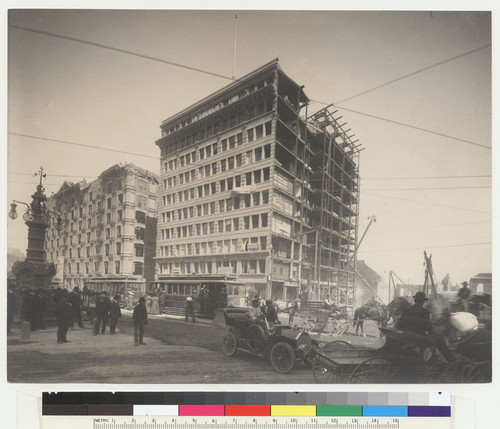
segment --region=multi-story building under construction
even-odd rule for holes
[[[223,295],[234,305],[246,305],[249,296],[285,300],[301,295],[308,299],[321,299],[328,294],[338,303],[352,305],[355,267],[355,245],[357,237],[358,202],[358,166],[359,149],[347,134],[344,127],[328,108],[308,115],[309,100],[301,86],[288,77],[274,60],[169,118],[161,124],[162,137],[155,143],[161,148],[161,165],[159,185],[157,256],[158,286],[164,289],[173,307],[187,295],[202,293],[219,297]]]
[[[59,191],[47,199],[47,207],[62,216],[63,226],[61,231],[57,231],[55,224],[46,229],[46,250],[47,260],[57,266],[57,273],[52,282],[69,289],[76,286],[97,291],[105,290],[111,293],[123,293],[128,290],[144,293],[147,285],[154,280],[155,272],[154,259],[156,246],[157,202],[157,191],[158,179],[156,175],[132,164],[117,164],[102,172],[98,179],[90,183],[83,181],[75,184],[64,182]]]

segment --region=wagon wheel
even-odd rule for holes
[[[314,378],[317,383],[335,383],[344,382],[346,377],[340,366],[338,371],[331,366],[326,364],[316,355],[313,361],[312,366],[313,374]],[[351,350],[355,348],[350,343],[340,340],[324,344],[318,349],[320,353],[328,357],[328,353],[343,350]]]
[[[271,363],[273,367],[277,372],[282,373],[289,373],[293,369],[295,362],[295,352],[290,344],[282,341],[275,344],[272,348],[270,353],[270,357]]]
[[[301,331],[302,330],[306,332],[309,332],[315,329],[316,325],[316,321],[315,320],[312,316],[309,315],[305,318],[304,319],[301,327]]]
[[[386,383],[391,381],[397,372],[397,368],[388,359],[381,357],[372,357],[359,364],[353,371],[349,379],[348,383]]]
[[[265,334],[263,330],[260,326],[256,325],[251,325],[247,330],[245,336],[247,341],[247,345],[249,350],[254,353],[259,353],[264,351],[265,347]]]
[[[335,321],[330,321],[332,320],[328,321],[324,329],[329,335],[335,335],[336,325]]]
[[[488,362],[484,363],[473,362],[469,361],[460,360],[450,363],[440,376],[440,381],[444,383],[468,383],[487,382],[489,381],[488,370]]]
[[[317,320],[315,324],[315,325],[314,329],[319,332],[321,332],[326,329],[327,321],[325,320]]]
[[[342,319],[340,320],[334,320],[333,322],[332,333],[333,335],[342,336],[349,328],[349,322],[346,320]]]
[[[346,333],[348,331],[351,324],[347,319],[342,319],[340,322],[339,334],[337,335],[342,335]]]
[[[319,360],[315,357],[312,364],[313,375],[316,382],[319,383],[336,383],[338,379],[338,375],[336,371],[334,371],[330,368],[328,368]]]
[[[232,327],[226,332],[226,333],[223,338],[222,345],[223,353],[227,356],[234,356],[237,350],[238,337],[236,333]]]

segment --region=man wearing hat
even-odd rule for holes
[[[106,326],[109,318],[110,300],[106,291],[101,291],[99,295],[96,298],[96,317],[94,323],[94,335],[98,335],[101,330],[101,334],[105,334]]]
[[[433,338],[436,342],[436,346],[446,360],[450,362],[456,360],[449,349],[443,337],[433,331],[433,328],[430,316],[430,311],[422,306],[427,299],[427,298],[424,292],[417,292],[413,297],[414,301],[414,305],[403,310],[397,325],[398,329],[423,335],[427,335]]]
[[[17,296],[14,291],[15,287],[15,285],[11,284],[8,285],[7,308],[7,333],[11,335],[11,328],[13,324],[15,314],[17,306]]]
[[[261,300],[258,298],[256,298],[251,301],[251,307],[249,307],[248,317],[251,322],[256,324],[260,326],[263,330],[266,336],[269,336],[269,330],[265,319],[265,315],[262,311],[261,306]]]
[[[466,281],[462,282],[462,288],[460,288],[457,294],[458,298],[458,301],[459,305],[462,305],[465,311],[468,311],[468,299],[470,298],[471,292],[469,288],[468,287],[468,283],[469,282]]]
[[[112,335],[116,334],[116,327],[118,322],[118,318],[122,318],[120,305],[119,302],[121,297],[118,293],[117,295],[110,299],[110,309],[109,313],[110,323],[110,334]]]
[[[73,291],[69,295],[69,303],[71,304],[71,308],[73,316],[70,328],[73,328],[74,325],[74,321],[77,321],[79,328],[83,328],[81,309],[83,305],[83,302],[79,294],[80,291],[78,287],[74,287]]]
[[[145,326],[148,322],[147,312],[145,304],[146,300],[145,297],[140,297],[138,305],[134,309],[133,313],[134,331],[134,340],[135,346],[142,345],[146,345],[143,341],[144,331]]]

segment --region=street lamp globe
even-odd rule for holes
[[[17,206],[14,201],[12,204],[11,202],[11,209],[9,213],[9,217],[13,220],[15,220],[18,216],[16,209]]]

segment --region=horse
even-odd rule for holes
[[[395,297],[387,306],[388,320],[392,320],[392,325],[396,325],[400,318],[403,311],[408,308],[412,305],[408,298],[402,297]]]
[[[378,326],[384,327],[387,325],[388,317],[387,309],[385,305],[381,305],[371,306],[365,304],[355,310],[354,315],[353,323],[353,327],[356,327],[356,335],[360,335],[358,333],[359,328],[361,331],[361,335],[366,336],[364,332],[363,326],[365,320],[373,320],[377,322]]]

